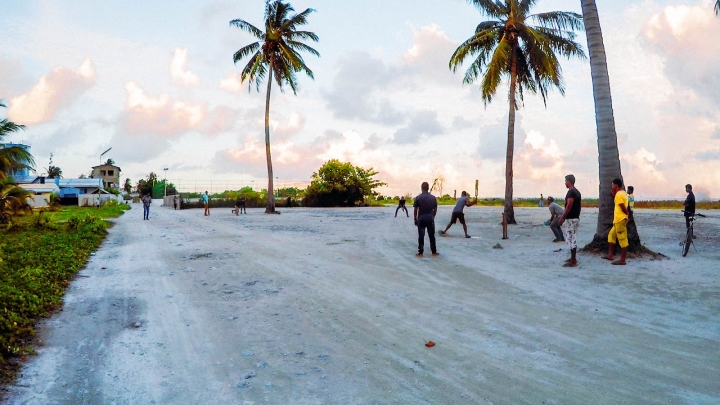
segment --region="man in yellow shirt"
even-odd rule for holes
[[[626,250],[629,245],[627,231],[627,224],[629,215],[628,208],[628,194],[623,189],[623,183],[621,179],[617,178],[612,181],[612,193],[614,197],[614,205],[615,203],[613,226],[608,235],[608,239],[609,247],[606,259],[612,261],[612,265],[626,265]],[[621,250],[621,256],[619,260],[614,260],[614,248],[616,243],[619,243]]]

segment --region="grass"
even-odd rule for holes
[[[102,242],[106,235],[109,223],[103,219],[120,216],[130,206],[114,204],[107,204],[99,209],[78,207],[64,207],[60,211],[15,218],[11,224],[0,229],[0,382],[8,382],[12,380],[19,366],[19,361],[35,351],[29,346],[35,333],[34,325],[41,318],[49,315],[61,305],[65,289],[78,271],[84,267],[89,256]]]
[[[675,200],[661,200],[659,201],[635,201],[635,208],[648,209],[683,209],[683,202]],[[502,207],[504,199],[500,198],[478,198],[477,206]],[[538,198],[524,199],[513,199],[513,207],[530,207],[528,208],[538,207]],[[696,203],[696,210],[720,209],[720,201],[702,201]],[[598,199],[590,199],[586,198],[582,200],[582,207],[587,208],[598,208]],[[451,198],[438,198],[438,205],[454,205],[458,200]],[[398,205],[398,199],[388,199],[380,202],[381,204],[390,205]],[[408,199],[406,203],[407,207],[412,207],[413,199]],[[564,200],[556,199],[555,202],[562,206],[564,205]],[[545,208],[548,208],[546,203]]]

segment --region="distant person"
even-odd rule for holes
[[[209,208],[209,202],[210,198],[207,191],[204,192],[206,193],[202,195],[203,205],[204,203],[204,214],[205,216],[209,216],[210,215]]]
[[[238,207],[240,208],[240,213],[242,213],[247,214],[246,209],[246,198],[243,194],[239,197],[240,201],[239,200],[240,204]]]
[[[245,209],[245,197],[243,196],[238,196],[235,202],[235,206],[233,210],[231,212],[235,213],[237,216],[243,210]]]
[[[635,199],[633,194],[634,192],[634,188],[633,186],[629,186],[627,187],[628,205],[628,210],[630,214],[630,216],[632,216],[634,208]]]
[[[567,224],[565,230],[565,240],[570,248],[571,257],[563,265],[563,267],[578,267],[576,255],[577,249],[577,233],[579,226],[581,207],[581,194],[575,187],[575,179],[574,175],[570,174],[565,177],[565,184],[568,189],[565,199],[565,207],[563,213],[558,221],[558,226],[562,226],[567,219]]]
[[[539,207],[542,208],[544,207],[545,200],[544,199],[543,194],[541,194],[540,197],[539,203]]]
[[[452,212],[450,221],[444,230],[440,231],[440,235],[445,235],[451,226],[459,220],[463,227],[466,239],[471,237],[467,232],[467,228],[463,210],[467,206],[471,206],[476,204],[477,200],[473,201],[475,202],[470,201],[466,191],[462,191],[461,197],[457,202]]]
[[[695,213],[696,205],[695,197],[692,188],[692,184],[686,184],[685,189],[688,194],[686,199],[683,204],[685,213],[684,214],[686,222],[686,227],[689,228],[691,219]]]
[[[424,238],[427,229],[430,242],[432,256],[438,256],[436,245],[435,232],[435,226],[434,219],[437,212],[437,199],[429,193],[429,184],[423,181],[421,188],[422,193],[415,198],[414,203],[414,222],[418,229],[418,252],[417,257],[423,257],[424,247]]]
[[[175,210],[179,209],[179,195],[176,194],[173,199],[173,203],[174,207]]]
[[[397,209],[396,207],[395,217],[397,217],[397,215],[398,211],[402,209],[403,210],[405,211],[407,217],[409,217],[409,215],[408,211],[406,207],[406,200],[404,196],[401,196],[399,200],[399,203]]]
[[[615,207],[614,212],[613,226],[610,230],[608,236],[608,253],[606,259],[612,261],[612,265],[626,265],[626,252],[629,245],[627,230],[627,224],[629,217],[629,213],[627,208],[628,204],[628,197],[626,192],[622,189],[623,183],[620,178],[615,178],[612,183],[612,193],[614,197],[614,203]],[[614,248],[616,243],[619,243],[621,250],[621,255],[620,259],[614,261]]]
[[[564,242],[565,240],[560,225],[557,224],[564,211],[564,209],[555,202],[553,196],[548,196],[547,201],[548,207],[551,214],[548,224],[555,237],[554,242]]]
[[[146,195],[141,198],[141,202],[143,203],[143,212],[144,220],[149,220],[150,203],[151,204],[152,203],[152,199],[149,192]]]

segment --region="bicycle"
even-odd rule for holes
[[[686,234],[685,240],[679,243],[682,247],[682,256],[685,257],[689,250],[691,244],[697,253],[697,249],[694,246],[694,241],[693,243],[694,236],[693,232],[694,222],[697,217],[706,217],[702,214],[697,213],[688,218],[689,224]],[[687,213],[686,211],[682,210],[683,213]]]

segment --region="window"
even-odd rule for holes
[[[104,170],[100,170],[100,174],[101,176],[105,176],[106,175],[106,171]]]
[[[114,176],[114,170],[108,170],[108,176]]]

